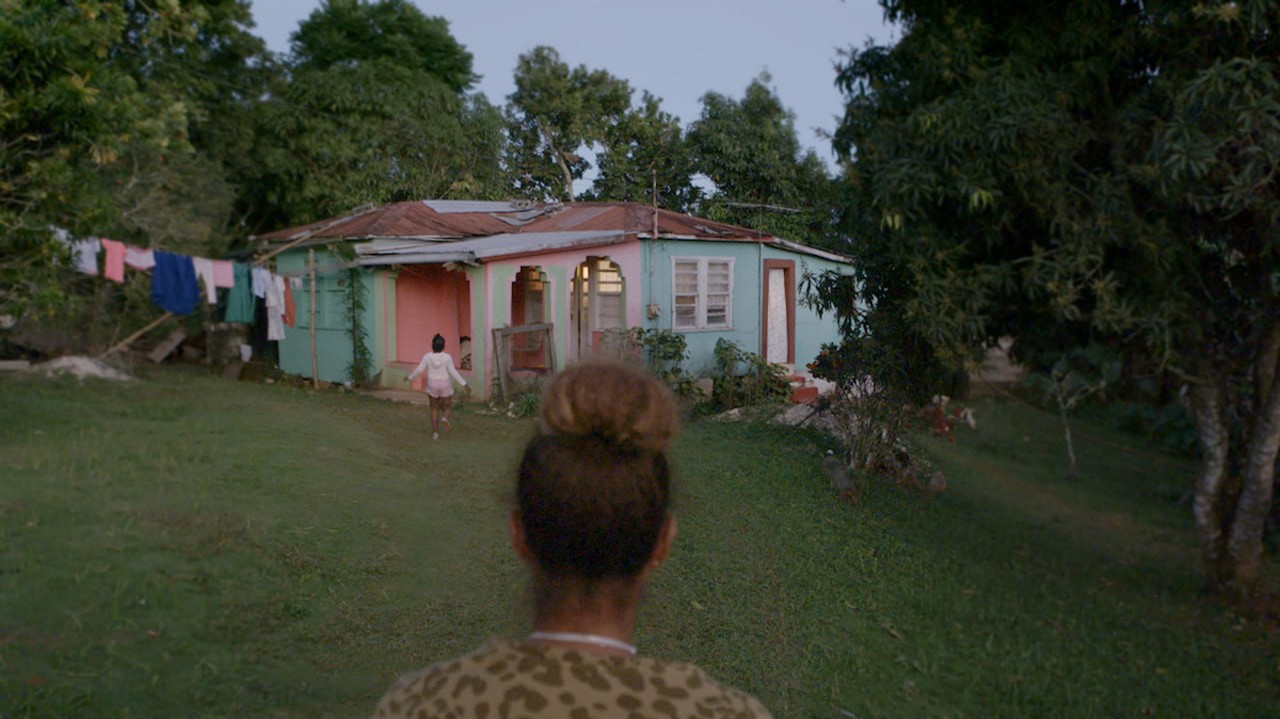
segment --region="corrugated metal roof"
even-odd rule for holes
[[[481,201],[459,200],[425,200],[421,202],[434,211],[441,214],[472,213],[476,212],[485,213],[516,212],[531,209],[535,206],[529,201]]]
[[[456,238],[492,235],[510,230],[510,225],[490,213],[480,212],[459,212],[444,214],[434,211],[423,202],[409,201],[389,204],[361,214],[328,220],[260,235],[256,239],[269,245],[291,241],[303,233],[311,232],[305,244],[343,239],[355,239],[413,237]]]
[[[614,244],[624,241],[629,233],[614,231],[570,231],[566,232],[537,232],[509,233],[444,243],[423,243],[416,249],[399,248],[380,251],[359,244],[355,249],[360,256],[356,263],[364,265],[411,264],[433,264],[449,262],[476,262],[503,257],[510,257]]]
[[[656,212],[658,238],[718,241],[760,242],[831,260],[848,262],[848,258],[775,237],[759,231],[635,203],[603,202],[542,203],[531,206],[523,202],[495,202],[430,200],[394,203],[311,224],[261,235],[255,239],[267,247],[300,246],[343,240],[367,240],[404,245],[382,244],[376,245],[362,244],[358,252],[371,256],[401,245],[410,253],[418,252],[416,242],[448,242],[454,245],[476,239],[507,238],[484,245],[527,253],[560,248],[556,241],[541,250],[538,240],[527,241],[517,248],[514,238],[534,234],[551,236],[564,233],[562,240],[574,233],[593,233],[611,237],[623,234],[644,238],[652,237]]]

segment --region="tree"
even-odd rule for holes
[[[66,265],[66,252],[51,240],[50,227],[64,228],[76,235],[110,235],[148,243],[166,207],[190,217],[193,208],[181,200],[192,187],[216,185],[220,170],[206,158],[200,158],[188,139],[194,110],[205,106],[192,98],[220,50],[240,43],[246,34],[248,5],[228,0],[152,6],[139,2],[101,2],[90,0],[72,5],[21,0],[0,0],[0,185],[0,315],[50,314],[74,304],[73,277]],[[202,226],[223,225],[229,204],[216,202],[217,193],[204,195]],[[145,189],[145,215],[130,212]],[[212,100],[218,86],[214,83],[202,97]]]
[[[606,140],[608,129],[619,122],[629,110],[632,92],[628,83],[602,70],[590,70],[583,65],[571,69],[554,48],[539,46],[519,57],[514,75],[516,90],[507,98],[508,170],[514,179],[515,189],[522,194],[535,199],[555,198],[573,200],[573,181],[581,178],[590,165],[581,155],[586,146]]]
[[[853,206],[875,223],[849,252],[890,270],[869,291],[902,317],[937,357],[954,363],[1005,333],[1016,338],[1015,351],[1028,362],[1045,367],[1092,343],[1108,347],[1137,371],[1176,376],[1189,387],[1202,450],[1194,505],[1209,589],[1248,600],[1264,592],[1262,538],[1274,491],[1274,467],[1280,436],[1278,221],[1276,168],[1280,166],[1280,64],[1280,6],[1270,2],[1228,3],[1088,1],[1038,3],[919,0],[885,0],[886,15],[905,30],[898,45],[850,51],[837,76],[848,102],[835,144],[849,164]]]
[[[472,87],[477,78],[472,69],[472,56],[450,33],[447,20],[439,17],[428,17],[406,0],[326,0],[291,36],[293,71],[301,73],[323,71],[340,64],[357,64],[380,60],[389,61],[391,65],[434,76],[456,94],[461,95]]]
[[[741,101],[711,91],[702,97],[702,116],[690,126],[687,139],[695,168],[714,183],[717,191],[705,202],[703,213],[710,218],[752,227],[782,237],[812,244],[822,244],[831,228],[830,181],[824,166],[813,150],[802,152],[794,127],[794,116],[768,86],[771,79],[766,72],[749,84]]]
[[[481,97],[462,94],[473,81],[470,54],[448,34],[445,20],[427,17],[404,0],[383,0],[374,3],[334,0],[325,3],[301,24],[293,39],[287,85],[261,108],[258,158],[261,168],[252,182],[267,201],[255,221],[261,225],[296,224],[347,211],[361,204],[433,197],[489,197],[500,193],[506,184],[499,166],[502,136],[499,112]]]
[[[584,199],[652,203],[655,184],[658,204],[667,209],[682,212],[690,211],[699,199],[699,189],[692,184],[693,167],[678,119],[660,109],[661,100],[644,91],[640,107],[629,110],[617,123],[606,128],[601,152],[597,155],[598,173]]]

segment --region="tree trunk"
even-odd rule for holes
[[[1226,423],[1223,386],[1215,382],[1192,385],[1190,392],[1192,408],[1197,427],[1197,437],[1200,449],[1200,465],[1195,487],[1193,511],[1200,542],[1208,590],[1215,592],[1222,591],[1230,574],[1223,530],[1223,496],[1226,480],[1229,445],[1229,430]]]
[[[1243,474],[1243,484],[1232,519],[1227,546],[1234,572],[1228,587],[1232,594],[1246,600],[1258,600],[1263,590],[1263,539],[1267,518],[1272,506],[1276,457],[1280,446],[1280,392],[1275,391],[1276,366],[1273,358],[1269,373],[1271,378],[1269,395],[1255,398],[1259,410],[1253,423],[1251,436],[1247,437],[1247,452]]]
[[[1206,574],[1207,590],[1247,603],[1259,601],[1265,591],[1263,538],[1275,495],[1275,465],[1280,449],[1280,370],[1273,352],[1263,352],[1261,358],[1268,366],[1252,369],[1253,390],[1266,392],[1249,398],[1236,396],[1235,403],[1250,402],[1252,416],[1243,431],[1243,436],[1233,448],[1227,419],[1230,400],[1226,380],[1214,378],[1211,371],[1202,372],[1201,377],[1212,378],[1191,388],[1192,411],[1196,421],[1200,453],[1200,467],[1195,490],[1194,512]],[[1239,407],[1238,414],[1249,412],[1249,408]]]
[[[567,163],[562,152],[557,152],[556,156],[565,184],[565,201],[570,202],[573,200],[573,190],[572,183],[573,181],[572,172]]]

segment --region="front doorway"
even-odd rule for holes
[[[606,257],[589,257],[576,267],[571,290],[571,353],[573,359],[585,357],[600,349],[606,332],[610,330],[624,330],[626,326],[625,307],[625,281],[619,265]]]
[[[792,365],[795,361],[795,298],[794,261],[766,260],[764,264],[764,335],[762,339],[762,354],[769,363]]]

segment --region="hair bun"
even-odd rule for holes
[[[571,366],[555,377],[547,387],[542,398],[539,429],[542,433],[575,436],[597,436],[621,447],[652,451],[665,451],[676,431],[677,417],[675,402],[668,388],[645,371],[617,362],[591,361]]]

